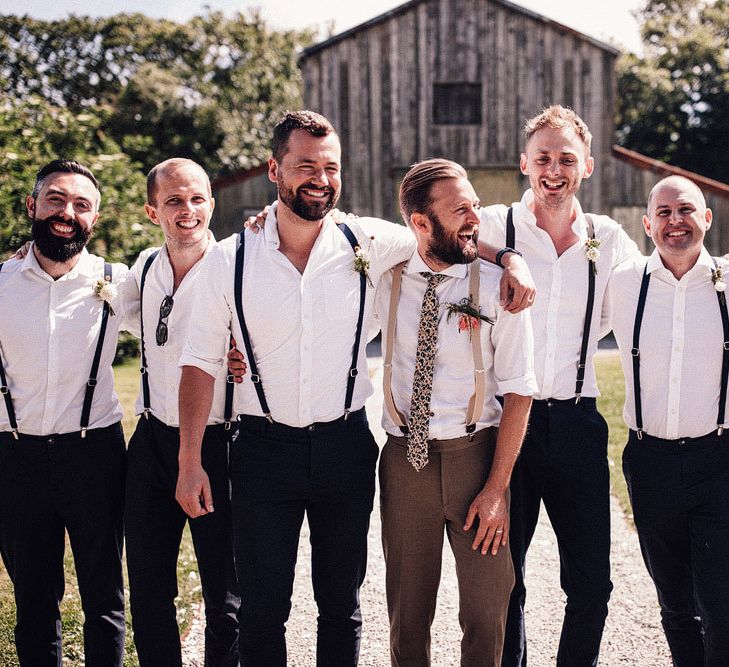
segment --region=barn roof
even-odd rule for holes
[[[328,48],[359,33],[389,20],[409,11],[428,0],[411,0],[388,11],[327,39],[304,50],[300,57],[300,62],[318,52]],[[581,32],[508,0],[488,0],[493,3],[501,6],[511,11],[519,13],[581,39],[613,55],[619,55],[620,50],[614,46],[589,36]]]

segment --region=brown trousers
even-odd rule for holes
[[[459,592],[459,620],[463,635],[461,646],[461,667],[500,667],[506,616],[514,576],[509,547],[500,547],[497,557],[471,549],[478,523],[467,532],[462,529],[469,506],[486,481],[494,455],[496,428],[479,431],[472,442],[465,438],[429,442],[429,462],[419,473],[406,460],[405,438],[389,436],[381,456],[379,469],[383,546],[386,565],[386,589],[390,627],[391,664],[395,667],[426,667],[430,665],[430,629],[434,617],[441,570],[444,527],[455,558]]]

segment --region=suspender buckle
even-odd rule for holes
[[[266,413],[265,416],[265,417],[272,425],[274,422],[271,413]]]
[[[235,381],[235,376],[231,374],[227,374],[229,375],[226,375],[226,382],[229,384],[233,384]]]
[[[349,371],[349,377],[354,378],[358,375],[358,371],[357,368],[351,368]]]
[[[640,353],[639,349],[637,348],[632,348],[631,351],[631,355],[634,357],[639,357]]]
[[[141,366],[140,369],[140,373],[141,375],[145,375],[148,371],[146,366]]]
[[[89,378],[88,382],[87,380],[87,385],[90,387],[95,387],[97,384],[97,379],[95,378]]]
[[[231,422],[230,420],[226,420],[224,423],[224,430],[229,431],[231,428]]]
[[[261,380],[261,379],[259,374],[252,374],[250,377],[252,382],[256,384],[260,384]]]
[[[575,404],[579,404],[581,400],[581,393],[577,393],[575,397]]]
[[[637,436],[639,440],[642,440],[643,436],[643,432],[642,429],[638,429],[636,432]]]
[[[17,428],[13,428],[11,432],[13,437],[15,440],[19,440],[19,435],[18,430]]]
[[[347,421],[350,415],[350,410],[346,410],[344,411],[344,415],[343,417],[344,421]]]
[[[86,437],[87,428],[86,427],[82,427],[80,430],[80,435],[82,439],[85,439]]]
[[[6,395],[9,393],[9,389],[8,387],[3,385],[4,386],[0,386],[0,394]]]

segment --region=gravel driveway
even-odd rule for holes
[[[636,533],[627,523],[617,501],[612,498],[612,576],[614,587],[601,651],[600,666],[670,667],[671,660],[660,625],[655,590],[642,563]],[[530,550],[527,566],[527,628],[531,667],[554,665],[564,606],[564,596],[559,586],[559,564],[556,540],[543,510],[538,528]],[[369,536],[369,562],[367,578],[361,592],[364,626],[360,665],[370,667],[385,667],[389,666],[388,647],[388,626],[384,585],[384,563],[380,541],[379,505],[376,498]],[[310,557],[307,526],[305,522],[300,541],[292,611],[287,630],[289,665],[293,667],[313,667],[315,663],[316,611],[310,584]],[[434,667],[457,667],[459,663],[460,629],[458,625],[458,602],[454,563],[446,540],[441,585],[436,616],[432,630],[432,663]],[[184,643],[186,667],[203,667],[201,644],[203,627],[200,611]],[[381,411],[381,395],[379,391],[381,372],[379,365],[373,383],[378,390],[366,405],[371,425],[381,446],[386,437],[379,426]],[[379,358],[370,361],[380,365]]]

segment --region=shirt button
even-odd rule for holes
[[[307,427],[307,428],[310,432],[315,430],[315,426],[316,425],[312,424]]]
[[[54,444],[55,442],[55,438],[48,438],[47,441],[48,444]]]
[[[430,413],[429,411],[429,416],[432,417],[436,416],[435,415],[435,414],[432,410]]]

